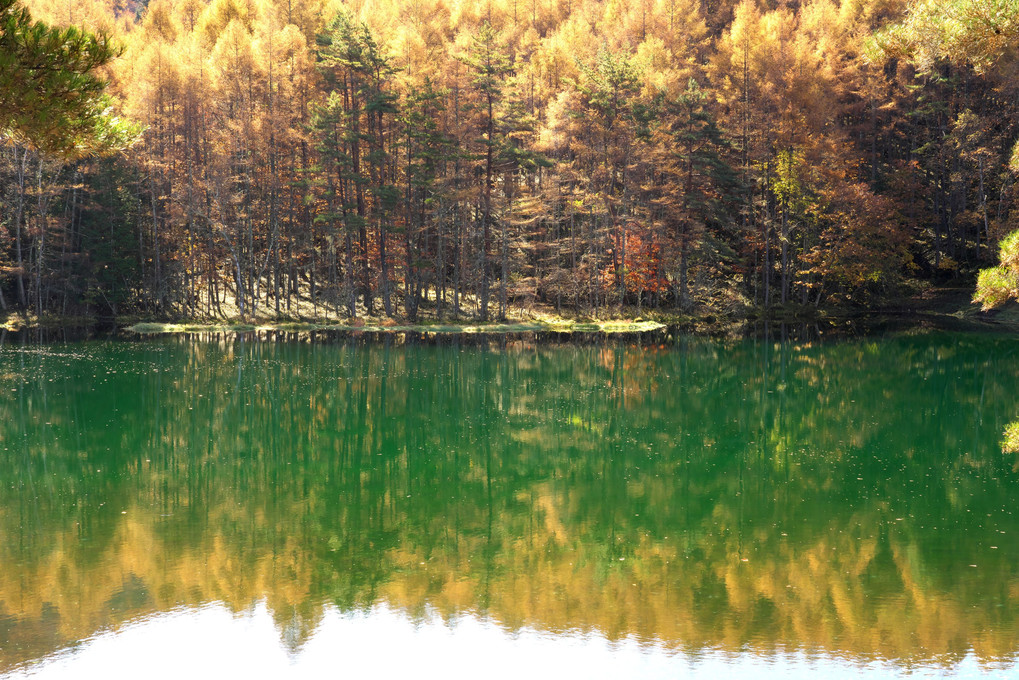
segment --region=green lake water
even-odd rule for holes
[[[682,339],[664,345],[621,341],[555,344],[516,339],[429,343],[170,336],[145,341],[34,342],[7,334],[0,349],[0,677],[462,677],[868,677],[1019,677],[1019,456],[1001,452],[1002,429],[1019,416],[1019,337],[932,332],[826,342]]]

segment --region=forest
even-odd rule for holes
[[[998,244],[1019,227],[1016,199],[1019,3],[1010,0],[88,0],[22,0],[33,21],[55,27],[80,26],[110,50],[92,69],[101,116],[119,123],[120,136],[106,144],[54,147],[0,124],[0,311],[52,316],[283,319],[382,317],[502,319],[523,309],[606,315],[623,309],[740,315],[758,311],[873,306],[924,283],[973,285],[975,273],[998,262]],[[16,102],[31,111],[31,93]],[[37,126],[57,124],[36,114]]]

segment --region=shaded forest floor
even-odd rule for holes
[[[910,296],[890,301],[884,305],[862,313],[866,316],[882,316],[933,321],[939,320],[950,326],[962,328],[1012,330],[1019,332],[1019,304],[1011,302],[998,309],[983,311],[979,304],[973,303],[974,288],[970,285],[962,286],[933,286],[925,287]]]
[[[532,306],[526,309],[511,308],[503,319],[481,322],[465,314],[458,318],[441,317],[425,312],[415,322],[383,315],[348,317],[328,313],[290,318],[259,317],[246,319],[236,316],[220,319],[151,320],[136,316],[101,319],[86,317],[67,317],[0,312],[0,329],[8,329],[111,326],[138,334],[271,331],[291,332],[322,331],[399,333],[403,332],[465,334],[532,332],[578,333],[640,333],[664,329],[669,325],[675,325],[637,309],[600,310],[597,314],[557,314],[550,310],[536,309]],[[684,321],[692,323],[695,317],[682,317]],[[669,322],[681,317],[668,317]]]

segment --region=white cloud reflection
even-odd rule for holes
[[[863,663],[839,657],[799,652],[765,655],[749,650],[741,654],[709,650],[692,655],[632,640],[610,641],[597,634],[572,633],[556,634],[526,628],[510,632],[492,621],[464,615],[451,624],[436,616],[414,621],[401,611],[380,605],[366,612],[344,613],[329,607],[313,635],[295,652],[288,650],[266,605],[260,604],[244,615],[235,615],[223,605],[215,604],[198,609],[185,609],[159,614],[92,637],[77,646],[6,674],[3,679],[78,680],[241,678],[471,678],[529,680],[540,678],[685,678],[719,680],[727,678],[830,680],[845,678],[1019,678],[1019,660],[1006,667],[983,667],[972,654],[953,666],[903,666],[885,662]]]

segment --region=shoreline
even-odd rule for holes
[[[625,336],[661,332],[708,336],[734,336],[752,334],[758,329],[776,324],[813,326],[836,335],[852,335],[889,330],[946,329],[980,332],[1019,332],[1019,304],[1011,304],[999,310],[984,312],[970,302],[972,293],[968,288],[927,289],[923,294],[888,302],[876,308],[820,310],[789,307],[750,311],[747,315],[734,318],[706,309],[686,315],[664,313],[654,310],[616,309],[617,317],[599,320],[577,314],[578,319],[555,315],[524,316],[500,322],[452,321],[433,319],[412,323],[386,317],[308,320],[199,320],[155,321],[137,317],[101,318],[85,316],[41,317],[10,312],[0,316],[0,330],[10,332],[70,329],[98,329],[103,332],[140,337],[181,334],[238,333],[317,333],[366,334],[382,336],[408,334],[427,336],[466,337],[528,333],[549,334],[555,336]]]
[[[601,322],[542,322],[492,323],[447,323],[425,324],[375,323],[354,324],[301,322],[263,323],[234,323],[214,324],[192,323],[162,323],[142,322],[126,327],[124,331],[141,335],[222,332],[250,332],[254,331],[291,332],[329,331],[353,333],[427,333],[457,335],[477,335],[534,332],[569,333],[641,333],[668,329],[668,325],[660,322],[641,320],[613,320]]]

